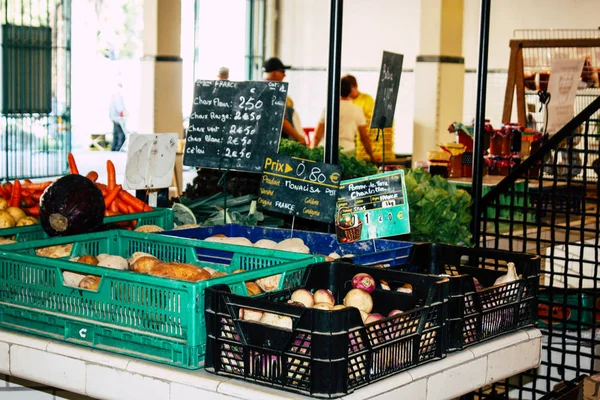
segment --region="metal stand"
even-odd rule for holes
[[[227,157],[221,157],[219,161],[219,171],[223,172],[217,184],[217,185],[223,187],[223,209],[224,223],[226,226],[227,222],[227,175],[230,170],[231,166],[231,160]]]
[[[385,172],[385,136],[384,129],[386,120],[386,116],[381,116],[379,120],[378,126],[377,128],[378,130],[377,135],[375,141],[379,141],[379,136],[381,133],[382,137],[382,172]]]

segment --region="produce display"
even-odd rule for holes
[[[2,235],[1,229],[12,228],[40,223],[48,236],[67,235],[90,232],[99,227],[104,217],[151,211],[154,209],[131,194],[116,183],[116,174],[114,164],[108,159],[107,164],[108,184],[97,182],[98,173],[92,170],[84,176],[80,174],[73,155],[69,152],[68,159],[71,174],[59,178],[55,181],[49,181],[35,183],[27,179],[22,181],[18,180],[0,185],[0,235]],[[122,229],[132,229],[136,228],[136,221],[123,221],[116,224]],[[0,238],[0,244],[13,243],[13,237]]]
[[[445,278],[362,267],[356,265],[330,262],[309,266],[301,286],[283,291],[277,291],[254,297],[244,297],[229,293],[224,286],[216,286],[206,289],[208,348],[205,368],[208,372],[239,378],[289,391],[321,397],[335,397],[350,393],[353,389],[424,362],[441,357],[443,353],[440,338],[445,334],[443,320],[444,294],[447,282]],[[413,289],[410,294],[397,291],[403,284],[410,284]],[[394,290],[383,290],[377,282],[386,280]]]

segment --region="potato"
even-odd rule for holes
[[[98,266],[114,269],[121,270],[127,270],[129,266],[127,260],[120,256],[114,255],[102,254],[97,256],[99,261]]]
[[[148,253],[142,252],[136,252],[132,254],[128,261],[129,261],[129,265],[130,265],[134,264],[137,259],[141,257],[147,256],[148,257],[157,258],[153,255]]]
[[[2,245],[16,243],[16,241],[12,239],[4,238],[0,237],[0,245]]]
[[[137,259],[134,263],[130,265],[130,269],[136,272],[141,273],[145,273],[143,274],[149,273],[150,270],[157,265],[163,263],[154,256],[142,256]]]
[[[68,244],[58,245],[38,248],[35,249],[36,255],[53,258],[59,258],[68,257],[71,253],[73,245],[72,243]]]
[[[79,286],[81,282],[86,276],[85,274],[82,274],[69,271],[63,271],[62,273],[65,287],[66,286],[75,287],[79,287]]]
[[[98,265],[99,261],[95,256],[91,255],[83,255],[76,260],[77,262],[92,265]]]
[[[31,216],[25,216],[17,221],[16,226],[28,226],[38,224],[39,222],[35,217]]]
[[[1,210],[5,211],[8,207],[8,201],[5,199],[0,197],[0,210]]]
[[[286,239],[280,242],[275,246],[274,250],[280,250],[292,252],[308,254],[310,253],[310,249],[305,245],[303,240],[299,238],[289,238],[291,239]]]
[[[8,207],[6,210],[13,218],[15,222],[17,222],[22,218],[26,216],[25,212],[21,209],[13,206],[14,207]]]
[[[185,225],[180,225],[175,227],[174,230],[177,230],[188,229],[200,227],[200,225],[198,224],[183,224]]]
[[[255,282],[262,290],[266,292],[270,291],[277,290],[279,287],[281,276],[281,274],[277,274],[279,275],[275,275],[264,278],[257,279]]]
[[[141,232],[151,233],[164,231],[165,230],[161,227],[156,225],[142,225],[144,226],[137,227],[134,231]]]
[[[269,249],[273,249],[277,246],[277,242],[267,239],[261,239],[254,243],[254,247],[259,248]]]
[[[228,237],[215,235],[204,239],[207,242],[212,242],[228,244],[246,246],[253,246],[252,242],[248,239],[244,237]]]
[[[167,277],[172,279],[188,281],[192,282],[210,279],[210,273],[201,268],[192,264],[179,263],[175,262],[171,262],[169,263],[161,263],[156,265],[150,269],[149,274],[154,276]]]
[[[1,211],[0,212],[0,229],[5,228],[10,228],[15,226],[16,222],[12,216],[11,215],[11,214],[4,210],[3,210]]]
[[[214,278],[223,276],[227,276],[228,274],[224,272],[216,272],[210,277]]]
[[[93,275],[89,275],[84,278],[83,278],[79,284],[80,288],[92,290],[97,291],[99,286],[100,281],[100,277],[98,276]]]
[[[245,285],[247,289],[249,297],[250,296],[251,296],[263,293],[263,292],[259,286],[256,283],[252,282],[246,282]]]

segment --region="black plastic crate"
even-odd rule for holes
[[[539,283],[540,257],[532,254],[486,249],[479,249],[439,244],[421,244],[414,245],[407,261],[402,259],[402,264],[392,265],[390,270],[414,272],[437,275],[443,274],[449,277],[448,322],[448,330],[447,351],[455,351],[525,327],[535,326],[537,322],[537,299]],[[489,288],[498,278],[506,273],[507,262],[513,262],[521,279],[493,288]],[[472,277],[476,278],[487,289],[477,292]]]
[[[206,296],[207,349],[204,368],[211,373],[237,378],[288,391],[318,397],[333,398],[343,396],[362,386],[429,361],[441,359],[444,355],[446,333],[445,328],[448,287],[448,278],[370,268],[344,263],[320,263],[308,267],[301,286],[296,288],[253,297],[247,297],[231,294],[227,286],[219,285],[207,289]],[[369,273],[376,281],[384,280],[394,288],[408,282],[412,287],[412,294],[377,288],[372,294],[374,305],[373,311],[386,315],[393,309],[403,309],[403,313],[364,326],[358,309],[350,308],[334,311],[319,310],[287,304],[292,292],[298,288],[331,290],[338,304],[342,304],[345,296],[351,288],[352,277],[359,272]],[[242,307],[291,317],[293,327],[289,329],[239,319],[239,312]]]

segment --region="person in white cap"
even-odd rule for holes
[[[294,104],[289,95],[286,99],[286,108],[282,128],[282,136],[290,139],[295,140],[304,145],[307,145],[306,137],[302,128],[298,114],[294,109]],[[285,70],[290,68],[290,66],[285,66],[279,58],[274,57],[265,61],[263,65],[263,80],[270,81],[282,82],[285,77]]]
[[[218,79],[221,80],[228,80],[229,78],[229,69],[226,67],[221,67],[218,72]]]

